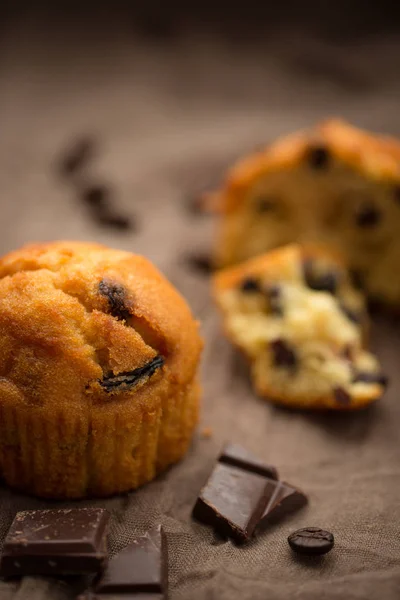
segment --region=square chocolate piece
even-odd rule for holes
[[[17,513],[6,538],[0,562],[0,572],[3,577],[10,577],[28,575],[61,575],[94,573],[103,569],[107,559],[106,538],[106,530],[109,517],[108,511],[100,508],[83,508],[81,509],[58,509],[25,511]]]

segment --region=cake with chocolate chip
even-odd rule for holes
[[[363,296],[353,285],[348,273],[338,258],[318,248],[307,248],[296,245],[289,245],[259,256],[237,266],[224,269],[213,276],[213,295],[222,314],[226,335],[244,354],[249,360],[253,385],[258,394],[273,402],[291,407],[309,409],[358,409],[380,398],[384,391],[387,383],[376,357],[366,350],[368,321]]]
[[[332,120],[321,124],[311,131],[300,132],[278,140],[264,150],[241,160],[231,170],[222,189],[212,195],[212,205],[220,214],[220,224],[214,259],[216,267],[224,267],[242,261],[266,251],[292,242],[321,244],[344,255],[358,284],[363,286],[370,297],[395,307],[400,305],[400,279],[397,275],[397,266],[400,262],[400,143],[388,138],[367,133],[338,120]]]
[[[27,246],[0,259],[0,475],[10,486],[39,496],[53,498],[75,498],[89,496],[105,496],[133,489],[149,481],[186,453],[198,417],[199,387],[197,372],[202,345],[197,324],[183,298],[149,261],[140,256],[90,243],[58,242]]]

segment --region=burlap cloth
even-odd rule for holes
[[[28,241],[67,238],[95,240],[148,255],[183,292],[200,320],[206,342],[202,371],[204,390],[200,430],[209,425],[213,433],[209,440],[198,434],[186,459],[157,480],[134,493],[104,501],[82,502],[79,506],[102,505],[111,511],[110,552],[115,553],[158,521],[166,528],[169,551],[170,599],[246,599],[259,600],[398,599],[400,595],[400,422],[399,327],[382,317],[375,323],[372,340],[393,382],[381,404],[355,415],[310,415],[277,409],[256,398],[251,392],[242,363],[220,333],[218,318],[209,298],[208,280],[185,265],[184,254],[208,248],[212,235],[211,220],[192,216],[186,210],[186,203],[199,189],[218,178],[223,167],[235,156],[279,134],[333,113],[373,128],[399,133],[398,107],[400,54],[394,39],[335,49],[292,32],[273,37],[264,47],[241,47],[194,35],[168,47],[148,46],[134,39],[128,26],[108,22],[106,29],[83,26],[69,34],[56,27],[43,29],[38,20],[13,22],[2,33],[0,51],[0,136],[1,252]],[[207,477],[223,442],[229,439],[242,444],[278,468],[283,478],[305,489],[311,498],[309,506],[281,522],[244,548],[219,540],[210,529],[192,521],[190,515],[200,487]],[[56,166],[59,155],[79,134],[94,134],[99,148],[86,179],[111,185],[118,207],[137,216],[138,232],[125,234],[97,228],[80,203],[74,186],[59,177]],[[80,583],[27,578],[18,583],[0,582],[0,600],[72,599]],[[291,530],[308,525],[323,527],[335,533],[335,550],[321,560],[302,560],[291,555],[286,539]],[[4,488],[0,492],[0,535],[3,539],[16,511],[54,505],[16,494]]]

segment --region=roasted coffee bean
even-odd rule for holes
[[[355,222],[358,227],[365,228],[372,228],[379,224],[382,219],[382,213],[372,204],[365,204],[359,208],[355,215]]]
[[[346,316],[349,320],[358,325],[360,324],[362,320],[362,316],[359,312],[359,311],[352,309],[348,307],[342,303],[339,303],[340,308],[341,310]]]
[[[311,167],[317,170],[322,170],[327,168],[331,160],[331,156],[329,150],[324,146],[314,146],[309,149],[307,156],[307,160]]]
[[[316,272],[314,262],[310,259],[305,259],[303,262],[303,270],[305,282],[309,288],[318,291],[325,291],[334,295],[336,293],[338,285],[338,274],[331,271],[327,271],[323,273]]]
[[[127,305],[126,290],[122,285],[109,280],[104,279],[100,281],[98,287],[99,293],[107,299],[109,307],[109,313],[118,319],[127,320],[131,315],[130,309]]]
[[[104,209],[108,204],[111,198],[110,190],[107,186],[101,185],[91,185],[82,190],[81,195],[83,201],[90,207],[100,209]]]
[[[248,293],[260,292],[261,290],[260,282],[255,278],[253,277],[248,277],[242,281],[240,285],[241,292],[242,291]]]
[[[271,313],[277,316],[283,316],[282,297],[282,291],[280,286],[276,285],[272,285],[265,289],[265,293],[267,297],[269,306]]]
[[[94,152],[95,144],[94,140],[88,137],[86,138],[82,138],[75,143],[67,152],[61,162],[60,168],[62,173],[67,176],[73,175],[84,168],[92,157]]]
[[[128,372],[120,373],[117,375],[111,374],[99,380],[100,386],[108,393],[113,393],[126,391],[138,384],[142,379],[151,377],[156,371],[164,365],[164,358],[160,354],[143,366]]]
[[[334,397],[337,403],[344,406],[347,406],[351,404],[351,397],[349,393],[343,388],[339,386],[336,386],[333,391]]]
[[[271,196],[262,196],[258,198],[257,197],[255,204],[257,213],[261,214],[269,212],[275,208],[277,204],[277,202],[275,198]]]
[[[381,373],[376,373],[365,371],[359,371],[354,374],[353,381],[354,383],[359,382],[382,385],[383,387],[387,387],[388,383],[388,377]]]
[[[294,552],[305,555],[322,555],[328,553],[334,547],[334,537],[332,533],[316,527],[306,527],[298,530],[289,535],[288,540],[290,547]]]
[[[198,253],[200,254],[190,254],[185,257],[185,261],[190,268],[204,275],[208,275],[212,273],[213,269],[212,258],[208,255]]]
[[[280,367],[284,367],[292,369],[297,366],[297,357],[295,352],[285,340],[281,339],[278,339],[271,342],[271,348],[273,356],[273,361],[275,366]]]

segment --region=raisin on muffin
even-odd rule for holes
[[[197,371],[202,344],[198,328],[185,301],[167,280],[143,257],[91,243],[58,242],[27,246],[0,259],[0,474],[10,486],[44,497],[63,498],[110,495],[138,487],[181,458],[187,450],[198,416],[199,390]]]
[[[263,151],[248,157],[236,164],[229,173],[224,188],[211,196],[209,203],[220,213],[220,229],[215,250],[214,262],[217,267],[224,267],[242,261],[266,251],[292,242],[322,244],[343,255],[357,278],[371,297],[395,307],[400,305],[400,278],[393,277],[400,260],[400,144],[392,139],[367,133],[338,120],[332,120],[317,126],[314,130],[297,133],[278,140]]]
[[[214,297],[222,313],[225,331],[228,337],[249,359],[253,384],[257,393],[273,402],[304,409],[358,409],[380,398],[385,390],[386,382],[376,358],[365,350],[367,319],[363,298],[353,286],[347,272],[338,259],[316,248],[305,249],[297,245],[289,245],[252,259],[238,266],[225,269],[214,275],[213,284]]]

